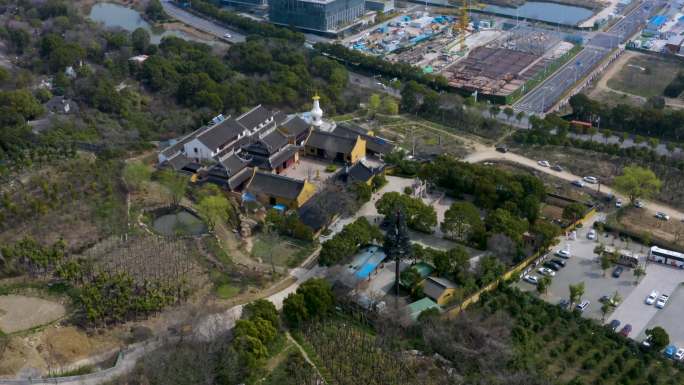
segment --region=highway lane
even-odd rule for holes
[[[167,14],[175,19],[196,29],[215,36],[220,39],[232,43],[236,43],[245,42],[246,36],[234,30],[228,29],[212,21],[195,15],[186,11],[167,0],[161,2],[164,9]],[[226,34],[230,34],[231,38],[225,38]]]
[[[590,73],[597,64],[611,53],[618,45],[627,41],[646,21],[656,7],[655,0],[646,0],[615,24],[608,31],[594,35],[587,43],[584,49],[549,78],[514,104],[514,108],[518,111],[523,111],[527,113],[542,114],[550,108],[579,80]]]

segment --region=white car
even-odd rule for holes
[[[675,354],[674,357],[676,360],[680,361],[684,360],[684,348],[679,348]]]
[[[660,309],[664,308],[669,299],[669,296],[665,294],[662,294],[657,300],[655,306]]]
[[[223,37],[228,39],[232,38],[232,35],[229,33],[225,33],[223,36]]]
[[[538,284],[538,277],[537,277],[533,275],[525,275],[523,279],[529,283],[534,284],[534,285]]]
[[[647,305],[651,305],[655,303],[655,302],[658,297],[659,293],[655,290],[653,290],[648,296],[645,301],[645,302]]]
[[[645,205],[642,201],[638,200],[636,200],[634,204],[635,207],[637,208],[641,208],[645,207]]]
[[[587,183],[596,184],[599,182],[598,178],[597,178],[593,176],[586,176],[583,178]]]
[[[549,167],[551,166],[549,162],[545,160],[541,160],[543,161],[538,161],[538,164],[543,167]]]
[[[596,240],[597,236],[597,234],[595,229],[590,229],[590,230],[587,235],[587,238],[590,240]]]
[[[670,216],[662,212],[657,212],[655,215],[656,218],[659,219],[666,221],[669,221],[670,217]]]
[[[560,257],[563,258],[567,259],[571,257],[571,254],[569,250],[568,250],[562,249],[564,250],[558,250],[555,254]]]
[[[623,203],[621,199],[617,199],[615,203],[615,205],[617,208],[621,208],[623,205]]]
[[[555,271],[545,267],[541,267],[543,268],[539,268],[538,271],[540,274],[552,277],[556,275]]]

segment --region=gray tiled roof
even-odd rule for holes
[[[228,187],[233,190],[246,181],[252,176],[253,172],[253,168],[248,167],[243,169],[233,176],[228,180]]]
[[[299,136],[310,128],[310,124],[298,116],[295,116],[290,119],[286,121],[281,124],[281,129],[289,135],[295,137]]]
[[[256,106],[256,107],[240,116],[236,119],[239,123],[251,130],[258,126],[259,124],[264,122],[274,115],[271,111],[260,105]]]
[[[350,153],[356,143],[356,139],[340,136],[316,130],[312,132],[307,140],[306,145],[309,146],[322,149],[332,153]]]
[[[259,171],[258,170],[247,188],[248,191],[257,194],[263,194],[275,197],[280,197],[291,200],[296,198],[300,193],[304,185],[304,182],[283,176]]]
[[[229,118],[209,128],[197,136],[197,139],[208,148],[213,151],[217,149],[220,146],[235,140],[240,133],[245,130],[245,127],[235,120],[231,118]]]
[[[350,138],[355,138],[360,135],[366,142],[366,149],[372,152],[385,154],[389,153],[394,149],[394,145],[388,141],[384,139],[373,136],[367,135],[366,131],[362,128],[354,125],[338,124],[333,131],[333,134]]]
[[[372,169],[368,167],[362,162],[358,162],[349,168],[346,173],[348,182],[366,182],[372,178],[375,173]]]
[[[425,282],[423,290],[426,295],[436,301],[446,289],[451,288],[456,288],[456,285],[452,282],[446,279],[438,277],[428,277]]]
[[[230,176],[234,175],[243,169],[247,167],[249,162],[239,157],[238,155],[233,154],[223,159],[219,162],[224,168]]]

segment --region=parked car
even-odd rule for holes
[[[619,334],[623,336],[623,337],[627,337],[630,333],[632,331],[632,327],[631,324],[627,324],[620,330]]]
[[[523,279],[529,283],[534,284],[534,285],[538,284],[538,277],[533,275],[525,275]]]
[[[676,360],[680,361],[684,360],[684,348],[679,348],[675,354],[674,357]]]
[[[496,151],[503,153],[507,153],[509,150],[507,146],[500,145],[496,147]]]
[[[613,270],[612,275],[615,278],[619,278],[623,272],[624,270],[624,268],[620,266],[618,266]]]
[[[557,164],[552,167],[552,170],[560,172],[564,171],[564,169],[559,165]]]
[[[576,309],[582,312],[587,309],[590,305],[590,301],[589,300],[585,300],[580,303],[576,305]]]
[[[599,182],[598,178],[597,178],[593,176],[586,176],[582,179],[588,183],[592,184],[596,184]]]
[[[552,270],[546,267],[541,267],[543,268],[539,268],[538,271],[540,274],[552,277],[556,275],[555,271]]]
[[[569,259],[571,256],[571,254],[569,250],[561,249],[563,250],[558,250],[555,254],[560,257],[565,259]]]
[[[666,221],[669,221],[670,217],[670,216],[662,212],[657,212],[655,215],[656,218],[659,219]]]
[[[232,37],[232,35],[230,33],[226,33],[222,36],[227,39],[233,38]]]
[[[617,329],[620,325],[621,324],[619,320],[615,319],[611,321],[608,326],[612,331],[616,331]]]
[[[623,201],[621,199],[617,199],[615,203],[615,206],[618,208],[622,208],[623,204]]]
[[[548,161],[544,160],[540,160],[539,162],[538,160],[538,164],[543,167],[550,167],[550,163]]]
[[[559,259],[554,259],[550,262],[552,262],[557,265],[561,267],[565,267],[566,265],[566,261]]]
[[[567,309],[570,305],[570,301],[567,299],[561,299],[561,300],[558,305],[563,309]]]
[[[634,204],[635,207],[637,208],[641,208],[645,207],[645,205],[642,201],[638,200],[636,200]]]
[[[665,348],[664,353],[664,355],[669,358],[673,358],[676,353],[678,350],[676,346],[674,345],[669,345]]]
[[[560,269],[560,267],[552,262],[550,261],[546,261],[543,266],[554,271],[559,271]]]
[[[587,238],[590,240],[596,240],[597,236],[597,233],[595,229],[590,229],[590,230],[587,234]]]
[[[658,293],[659,294],[656,290],[653,290],[647,297],[644,302],[648,305],[653,305],[658,297]]]
[[[582,180],[574,180],[576,181],[572,181],[571,184],[573,184],[573,185],[581,188],[584,187],[585,184],[584,183]]]
[[[657,300],[655,304],[656,307],[660,309],[664,308],[669,299],[669,296],[665,294],[661,294],[661,295]]]

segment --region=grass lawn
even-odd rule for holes
[[[228,299],[240,293],[240,288],[231,285],[226,283],[219,285],[216,289],[216,293],[219,298],[224,299]]]
[[[377,130],[378,135],[399,144],[402,148],[411,149],[415,146],[416,154],[436,154],[449,153],[459,155],[465,154],[465,150],[462,142],[450,135],[431,129],[431,126],[438,126],[433,124],[429,127],[426,123],[420,122],[413,122],[408,119],[402,122],[386,124],[381,127]],[[451,130],[440,126],[440,128],[446,131]]]
[[[273,258],[273,263],[278,266],[295,267],[313,251],[313,244],[300,241],[284,237],[274,236],[270,237],[259,234],[256,238],[253,245],[251,253],[253,257],[260,258],[263,263],[271,263],[271,255]]]
[[[626,64],[611,78],[608,80],[607,85],[611,88],[620,91],[649,98],[648,97],[662,95],[665,88],[676,76],[679,70],[684,69],[684,65],[676,61],[666,59],[658,56],[642,55],[638,55],[628,60]]]

